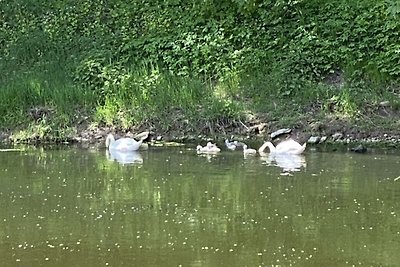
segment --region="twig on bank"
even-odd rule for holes
[[[249,130],[249,126],[248,128],[240,119],[239,122],[239,123],[247,129],[245,130]]]
[[[398,176],[398,177],[393,180],[396,181],[400,179],[400,176]]]

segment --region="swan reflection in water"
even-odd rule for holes
[[[277,166],[281,168],[285,172],[289,172],[300,171],[301,169],[306,167],[306,161],[304,156],[303,155],[291,154],[281,153],[283,154],[274,154],[276,153],[268,154],[266,153],[261,155],[261,158],[266,161],[267,165],[272,166]]]
[[[116,161],[123,165],[132,164],[141,164],[143,163],[143,159],[141,155],[138,151],[123,151],[111,150],[107,150],[106,153],[107,159],[110,161]]]

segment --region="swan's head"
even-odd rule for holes
[[[213,147],[214,146],[215,146],[213,143],[209,142],[208,141],[206,146],[209,148]]]
[[[196,150],[199,151],[203,148],[202,147],[201,145],[197,145]]]
[[[111,143],[115,141],[114,137],[111,133],[107,135],[106,142],[106,147],[108,147],[112,144]]]
[[[246,150],[248,147],[245,143],[243,146],[243,150]]]

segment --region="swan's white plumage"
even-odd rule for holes
[[[306,147],[306,142],[302,145],[292,139],[288,139],[279,143],[276,147],[270,142],[266,142],[258,149],[259,153],[263,153],[266,148],[268,147],[270,151],[270,153],[287,154],[299,154],[303,153]]]
[[[134,140],[136,139],[130,138],[121,138],[117,140],[116,141],[114,137],[112,134],[108,134],[106,141],[106,146],[109,150],[120,151],[135,151],[139,149],[142,144],[144,139],[145,139],[149,136],[147,135],[143,135],[139,141]]]

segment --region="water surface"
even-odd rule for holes
[[[239,152],[224,151],[215,156],[199,155],[190,148],[153,148],[130,155],[109,155],[104,150],[69,148],[56,149],[28,148],[23,151],[0,151],[0,255],[3,266],[398,266],[400,259],[400,180],[395,180],[400,174],[400,156],[397,152],[360,154],[310,151],[299,157],[245,157]]]

